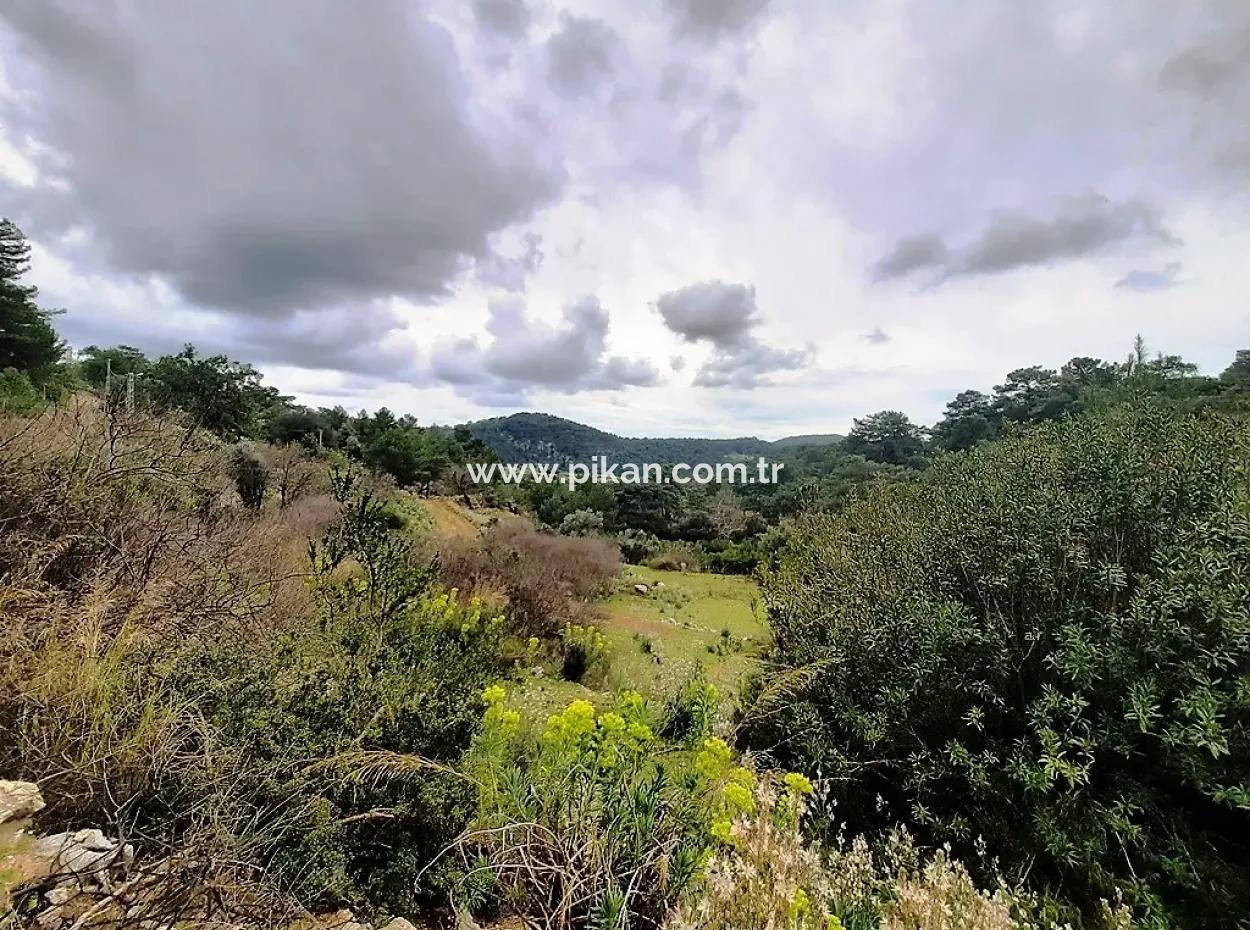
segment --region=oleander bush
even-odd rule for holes
[[[940,457],[913,482],[872,489],[840,513],[801,520],[764,583],[776,647],[743,715],[744,740],[785,765],[822,773],[838,785],[837,807],[823,814],[826,830],[876,831],[903,822],[925,843],[947,843],[968,860],[982,847],[1011,877],[1074,907],[1089,920],[1120,893],[1149,927],[1235,927],[1250,911],[1250,570],[1250,437],[1243,422],[1212,415],[1188,416],[1144,404],[1044,426],[966,453]]]

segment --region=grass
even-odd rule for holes
[[[727,695],[737,691],[746,672],[754,665],[768,640],[757,588],[753,580],[739,576],[685,573],[627,565],[617,592],[604,603],[601,627],[612,649],[612,666],[608,676],[609,688],[630,687],[658,697],[669,694],[699,668]],[[634,585],[645,584],[649,590],[644,596],[635,592]]]
[[[405,492],[404,496],[413,508],[419,510],[440,538],[470,538],[475,536],[494,521],[504,522],[523,518],[503,509],[487,507],[468,508],[458,501],[450,498],[441,497],[421,498],[413,494]]]
[[[601,689],[559,679],[557,664],[545,660],[543,676],[526,676],[520,699],[525,709],[540,717],[581,697],[598,704],[607,702],[612,692],[632,688],[659,700],[666,698],[700,668],[728,700],[738,693],[744,677],[759,660],[769,638],[758,589],[753,579],[740,576],[658,570],[642,566],[625,566],[614,593],[599,603],[597,623],[607,639],[611,653],[609,671]],[[451,498],[418,498],[413,494],[404,500],[425,519],[416,520],[443,538],[474,537],[493,520],[522,519],[494,508],[467,508]],[[637,584],[648,586],[645,596],[634,591]]]

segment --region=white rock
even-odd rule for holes
[[[45,807],[38,786],[29,782],[0,780],[0,823],[29,817]]]
[[[97,829],[86,829],[68,833],[55,834],[39,838],[33,845],[32,851],[35,855],[46,858],[51,862],[51,871],[58,873],[84,874],[101,871],[121,857],[129,859],[134,853],[120,847]]]
[[[633,586],[633,589],[636,594],[642,595],[646,595],[649,593],[649,589],[646,584],[638,583]]]

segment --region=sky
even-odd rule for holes
[[[1247,0],[633,0],[629,3],[532,0],[214,0],[0,0],[0,211],[20,224],[34,244],[31,278],[71,346],[129,344],[159,355],[187,344],[249,362],[302,403],[411,412],[422,423],[449,423],[538,409],[627,435],[764,436],[847,431],[854,417],[889,408],[931,424],[958,390],[989,389],[1014,367],[1059,365],[1076,354],[1121,359],[1139,332],[1150,346],[1219,372],[1250,339],[1250,9]]]

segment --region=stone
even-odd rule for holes
[[[83,875],[102,871],[118,860],[131,861],[134,851],[128,847],[124,849],[97,829],[86,829],[69,833],[55,834],[39,838],[32,846],[32,854],[49,860],[51,872]]]
[[[416,930],[413,924],[401,917],[396,917],[383,926],[382,930]]]
[[[646,584],[638,583],[633,586],[633,589],[636,594],[645,596],[649,593],[649,589]]]
[[[29,782],[0,780],[0,823],[27,818],[43,809],[45,805],[38,786]]]

